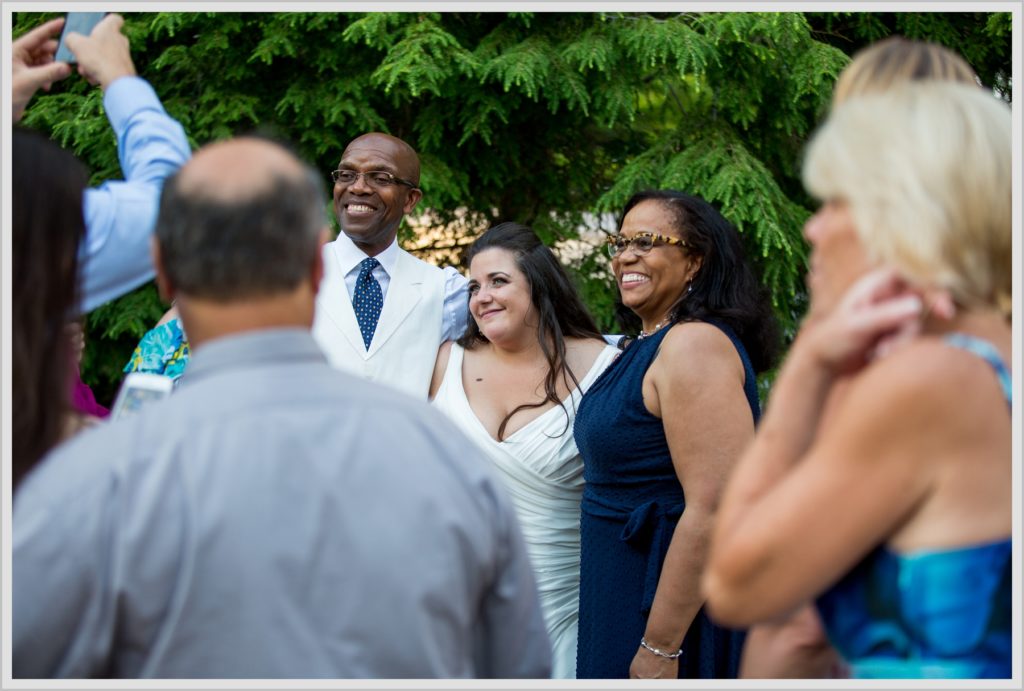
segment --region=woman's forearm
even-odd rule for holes
[[[666,652],[678,650],[682,644],[685,634],[703,603],[700,585],[701,575],[705,564],[711,529],[711,516],[705,512],[687,507],[677,524],[664,561],[644,635],[648,644]]]
[[[750,533],[749,519],[761,501],[802,458],[813,442],[823,412],[833,387],[833,373],[818,362],[799,340],[794,344],[773,388],[772,398],[753,441],[742,455],[726,486],[713,530],[713,538],[703,579],[702,594],[708,598],[712,616],[722,618],[734,617],[734,591],[745,588],[749,578],[758,573],[761,545],[744,540]]]

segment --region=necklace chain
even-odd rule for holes
[[[668,323],[671,319],[667,318],[660,322],[655,325],[650,331],[641,330],[637,337],[638,340],[640,340],[650,336],[657,332]]]

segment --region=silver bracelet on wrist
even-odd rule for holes
[[[667,653],[657,648],[651,646],[646,642],[645,637],[642,637],[640,643],[643,648],[660,657],[671,659],[676,659],[680,657],[683,652],[681,648],[674,653]]]

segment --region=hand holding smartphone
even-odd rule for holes
[[[74,31],[88,37],[96,25],[106,16],[106,12],[69,12],[66,16],[65,24],[61,36],[55,57],[55,61],[76,64],[77,60],[66,44],[66,36]]]

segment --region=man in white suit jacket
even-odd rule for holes
[[[313,334],[332,366],[393,387],[426,400],[437,350],[443,341],[458,338],[464,332],[468,317],[467,280],[452,267],[441,269],[416,258],[398,246],[396,238],[401,219],[412,210],[423,196],[419,186],[420,164],[416,152],[403,140],[383,133],[368,133],[355,138],[346,148],[334,173],[333,204],[342,231],[335,241],[323,245],[324,275],[317,298]],[[363,261],[370,256],[379,262],[370,272],[379,285],[384,301],[370,341],[367,346],[352,303]]]

